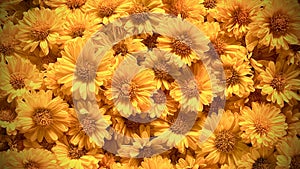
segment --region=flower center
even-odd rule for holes
[[[51,111],[48,109],[43,108],[39,108],[37,109],[36,109],[32,118],[33,120],[37,125],[45,127],[45,126],[49,126],[52,122],[53,121]]]
[[[165,94],[162,90],[158,90],[158,92],[154,93],[152,97],[152,98],[156,104],[162,104],[166,102],[166,98]]]
[[[224,153],[228,153],[232,152],[235,148],[235,143],[236,145],[237,140],[236,136],[229,131],[225,131],[227,130],[223,131],[222,131],[216,134],[216,137],[214,143],[215,143],[215,147],[220,151]]]
[[[81,124],[83,128],[83,131],[88,135],[90,135],[94,133],[96,129],[96,125],[95,120],[88,118],[83,118],[85,119],[81,120]]]
[[[252,165],[252,169],[266,169],[270,168],[269,165],[271,164],[268,162],[269,161],[263,158],[259,158],[257,159],[256,159],[254,164]]]
[[[49,25],[45,23],[46,24],[37,23],[36,26],[33,27],[31,31],[31,35],[35,41],[40,41],[45,40],[48,36],[50,32],[50,30]]]
[[[100,18],[109,17],[112,15],[113,15],[115,8],[116,7],[112,7],[112,4],[108,4],[104,6],[102,5],[98,7],[98,15]]]
[[[268,132],[270,128],[269,124],[268,124],[267,120],[257,119],[254,124],[256,131],[261,135],[268,133]]]
[[[66,5],[67,5],[69,9],[74,9],[82,7],[86,2],[86,0],[67,0]]]
[[[215,0],[205,0],[203,3],[204,7],[208,9],[212,9],[216,7],[216,5],[217,1]]]
[[[121,89],[121,93],[126,96],[130,96],[130,94],[132,89],[130,84],[126,83],[124,83],[123,85],[122,83]]]
[[[13,73],[15,74],[11,74],[10,79],[10,83],[15,90],[24,88],[25,87],[24,76],[19,73]]]
[[[226,81],[228,85],[234,85],[238,83],[239,83],[240,80],[238,72],[233,68],[226,70],[225,73],[227,76]]]
[[[117,44],[116,44],[112,47],[114,51],[115,51],[114,56],[116,56],[120,54],[123,56],[124,56],[128,53],[129,53],[127,46],[127,45],[121,42]]]
[[[216,51],[219,55],[221,55],[225,53],[225,43],[223,39],[221,38],[217,38],[213,41],[213,45]]]
[[[14,49],[12,45],[10,45],[0,44],[0,53],[1,53],[6,56],[7,56],[13,53],[14,51]]]
[[[78,147],[71,145],[70,144],[69,153],[69,157],[72,159],[78,159],[85,155],[87,152],[85,149],[79,149]]]
[[[172,43],[171,48],[173,49],[170,51],[182,57],[188,57],[192,52],[191,48],[186,44],[181,41],[177,40],[176,40]]]
[[[24,168],[27,169],[39,169],[39,167],[38,163],[30,161],[26,163],[25,162]]]
[[[152,50],[152,49],[157,47],[157,39],[159,36],[159,34],[155,33],[151,36],[152,35],[147,36],[147,38],[142,40],[142,42],[146,47],[147,45],[148,49]]]
[[[239,7],[235,10],[234,10],[232,15],[234,20],[235,25],[236,23],[240,25],[248,25],[251,21],[251,19],[249,17],[249,11],[245,10],[246,9],[241,9],[241,7]]]
[[[153,69],[156,77],[160,79],[170,80],[171,78],[171,77],[168,73],[167,65],[164,63],[159,63],[153,66],[155,67]]]
[[[76,67],[76,72],[75,72],[77,77],[82,81],[85,82],[90,82],[95,79],[96,73],[96,68],[93,63],[85,62],[83,63],[81,63],[83,64]]]
[[[270,31],[276,36],[281,36],[286,34],[289,28],[289,17],[287,15],[280,13],[282,12],[278,12],[274,14],[270,19]]]
[[[278,74],[280,75],[275,76],[271,82],[270,86],[280,92],[284,90],[285,88],[285,80],[283,76],[282,77],[282,73]]]
[[[81,24],[79,25],[78,25],[72,28],[71,35],[73,38],[79,37],[83,37],[84,36],[85,26]]]
[[[290,166],[290,169],[299,169],[300,167],[300,155],[297,155],[293,157],[292,158]]]
[[[11,122],[17,117],[17,113],[14,111],[10,109],[6,108],[7,109],[1,109],[0,112],[0,120],[3,121]]]

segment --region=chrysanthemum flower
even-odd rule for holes
[[[220,22],[222,22],[222,28],[226,31],[229,36],[232,36],[238,39],[242,38],[248,32],[249,28],[249,24],[254,21],[254,17],[256,16],[258,11],[260,10],[261,2],[262,1],[256,0],[251,1],[243,0],[223,0],[221,4],[217,6],[217,14],[216,19]]]
[[[249,62],[244,60],[240,58],[235,58],[228,55],[222,55],[221,58],[224,68],[224,72],[226,76],[226,91],[225,96],[228,97],[232,97],[233,95],[234,94],[240,97],[246,97],[252,92],[255,90],[254,87],[253,77],[250,64]]]
[[[261,149],[251,148],[249,152],[248,153],[243,155],[241,159],[238,163],[238,168],[243,169],[250,169],[267,168],[275,168],[276,164],[276,159],[274,155],[274,149],[272,148],[263,148]]]
[[[287,60],[290,64],[294,64],[298,65],[299,68],[300,64],[300,46],[299,44],[297,45],[289,45],[289,50],[280,50],[279,53],[279,57],[284,58],[288,59]]]
[[[23,96],[24,94],[29,92],[40,88],[42,83],[42,77],[38,70],[37,71],[36,66],[31,64],[29,60],[27,60],[17,57],[8,57],[7,59],[6,57],[7,63],[3,60],[0,64],[0,76],[2,81],[0,84],[0,89],[5,91],[9,94],[8,95],[7,101],[11,103],[14,98]]]
[[[203,22],[204,20],[204,16],[203,18],[204,11],[197,0],[162,0],[163,5],[164,4],[163,8],[167,14],[173,15],[177,17],[178,16],[183,19],[187,19],[193,21],[198,21]]]
[[[98,110],[98,106],[94,105],[90,102],[76,102],[77,111],[78,111],[76,116],[72,110],[70,124],[70,128],[68,132],[67,131],[67,135],[70,135],[70,143],[77,146],[77,144],[79,148],[83,148],[84,147],[88,149],[94,148],[98,146],[98,147],[102,147],[104,143],[104,139],[108,139],[108,141],[111,137],[107,130],[106,130],[109,125],[111,124],[110,117],[109,115],[104,115],[106,109],[103,107]]]
[[[34,8],[27,11],[24,15],[23,19],[19,23],[18,28],[19,30],[16,38],[20,40],[24,51],[34,52],[36,50],[40,51],[40,56],[44,56],[48,54],[51,49],[58,43],[58,39],[62,29],[62,23],[61,18],[58,11],[51,10],[47,8]]]
[[[16,122],[17,113],[15,111],[16,106],[16,102],[14,100],[11,104],[7,103],[7,98],[1,98],[0,101],[1,108],[0,109],[0,125],[2,128],[6,128],[7,135],[8,134],[13,134],[15,135],[17,133],[16,128],[17,125]]]
[[[85,8],[88,0],[44,0],[44,3],[49,6],[53,8],[59,8],[63,11],[68,10],[76,11],[74,10],[81,10],[83,13],[85,10]]]
[[[277,163],[277,168],[280,169],[296,169],[300,167],[300,149],[299,144],[300,146],[300,141],[298,137],[294,136],[296,137],[289,138],[285,141],[281,143],[277,146],[278,154],[276,155]]]
[[[178,77],[180,74],[179,70],[182,66],[182,65],[178,57],[167,52],[154,49],[153,48],[153,52],[150,52],[148,56],[146,56],[145,60],[142,64],[143,66],[144,64],[146,68],[149,68],[153,70],[155,75],[156,87],[158,89],[160,88],[169,90],[170,89],[170,85],[174,80],[174,78]]]
[[[99,89],[104,83],[111,74],[111,66],[110,61],[108,57],[104,57],[101,61],[100,65],[97,65],[99,61],[97,58],[95,49],[92,44],[86,45],[85,41],[80,38],[76,38],[76,39],[68,42],[64,47],[64,51],[62,51],[62,58],[58,58],[57,64],[54,65],[54,70],[47,73],[54,74],[54,79],[57,79],[57,84],[62,85],[60,90],[64,92],[64,94],[70,96],[74,91],[76,95],[73,96],[76,98],[84,98],[82,99],[91,98],[90,93],[97,94]],[[82,60],[78,60],[79,57]]]
[[[65,22],[63,26],[64,29],[61,33],[62,37],[62,40],[67,40],[74,39],[78,37],[84,38],[88,39],[90,37],[96,32],[100,29],[101,25],[96,19],[97,18],[92,15],[90,15],[82,12],[78,10],[77,10],[73,12],[66,12],[66,16],[64,20]]]
[[[292,137],[300,134],[300,107],[299,103],[293,107],[289,106],[283,108],[282,111],[283,113],[286,117],[286,123],[288,124],[287,135],[285,138],[288,137]]]
[[[20,152],[17,152],[11,151],[8,153],[7,154],[7,168],[36,168],[53,169],[57,169],[58,167],[54,154],[49,151],[41,149],[36,149],[30,148],[32,149],[27,149]]]
[[[121,17],[120,12],[124,12],[117,9],[122,5],[123,5],[125,0],[114,0],[110,1],[102,0],[88,0],[87,3],[86,12],[91,14],[100,19],[99,21],[105,25],[114,21],[115,19]]]
[[[142,67],[137,65],[136,59],[132,56],[128,56],[126,60],[121,63],[118,68],[114,74],[112,81],[111,86],[108,86],[107,95],[110,100],[114,100],[116,110],[119,111],[122,116],[127,117],[131,115],[135,115],[135,113],[140,113],[141,111],[145,111],[149,109],[150,103],[150,97],[152,93],[155,89],[156,85],[154,82],[154,74],[152,70],[146,69]],[[133,108],[137,109],[135,112]]]
[[[248,149],[247,144],[243,143],[239,135],[240,132],[238,124],[238,117],[236,113],[232,113],[232,112],[228,110],[222,113],[222,116],[213,114],[206,119],[209,123],[208,124],[214,127],[217,120],[221,118],[217,128],[213,131],[211,131],[211,127],[206,127],[202,130],[203,134],[210,137],[205,142],[200,144],[201,151],[197,152],[199,156],[200,155],[204,155],[206,160],[210,164],[227,164],[230,166],[236,165],[238,161],[241,157]]]
[[[285,122],[285,116],[280,113],[280,109],[275,106],[271,104],[260,104],[253,102],[252,105],[252,109],[246,106],[241,110],[240,122],[239,123],[243,132],[241,136],[246,142],[250,142],[255,147],[272,147],[282,137],[286,135],[287,124]]]
[[[222,2],[222,0],[221,1],[217,0],[200,0],[201,7],[204,8],[204,14],[202,15],[206,16],[207,19],[210,23],[210,21],[214,21],[215,17],[216,17],[216,13],[218,12],[217,8]]]
[[[64,137],[62,140],[62,142],[58,141],[56,142],[56,146],[52,148],[52,151],[55,155],[59,165],[60,166],[64,168],[68,168],[81,169],[85,168],[89,169],[93,169],[98,167],[98,163],[101,159],[97,158],[100,156],[97,153],[97,149],[93,149],[89,150],[84,148],[78,148],[78,146],[76,146],[68,142],[68,140]]]
[[[46,92],[42,90],[36,93],[34,92],[24,96],[23,100],[19,99],[17,102],[18,104],[16,110],[18,114],[17,120],[18,124],[18,127],[22,133],[24,133],[26,137],[32,141],[38,140],[40,142],[45,138],[49,142],[55,141],[60,137],[68,130],[69,120],[68,106],[61,98],[57,97],[53,98],[53,94],[50,90]]]
[[[288,50],[290,45],[295,45],[299,44],[299,36],[300,29],[299,25],[300,19],[299,11],[300,9],[299,5],[295,5],[293,1],[286,1],[286,5],[282,5],[282,1],[278,0],[273,0],[266,2],[265,8],[258,13],[256,17],[253,18],[253,22],[249,26],[249,31],[246,36],[246,41],[247,47],[251,52],[255,46],[268,46],[270,50],[274,49],[281,49]]]
[[[12,25],[14,24],[10,21],[5,24],[4,24],[2,29],[0,29],[0,60],[6,57],[14,56],[18,55],[18,50],[17,52],[16,46],[17,46],[19,42],[18,41],[15,37],[16,33],[17,35],[18,30],[16,25]]]
[[[202,111],[204,105],[208,105],[212,100],[213,95],[212,86],[214,79],[213,75],[211,75],[209,76],[208,72],[205,67],[203,63],[199,62],[197,63],[199,64],[193,64],[192,68],[193,76],[194,77],[186,77],[186,72],[185,72],[181,74],[181,78],[174,82],[173,81],[172,87],[170,92],[170,96],[171,96],[182,105],[184,106],[188,105],[189,106],[195,110]],[[213,78],[211,79],[210,80],[210,76]]]
[[[170,159],[164,158],[163,157],[158,155],[159,156],[155,156],[150,158],[144,158],[144,160],[141,164],[141,169],[147,169],[160,168],[173,169],[173,165],[170,163]]]
[[[262,90],[262,94],[267,96],[267,100],[277,104],[281,107],[285,106],[284,105],[284,102],[289,103],[294,99],[299,101],[300,100],[300,96],[297,92],[300,88],[300,81],[299,77],[300,73],[299,68],[295,65],[289,65],[282,60],[278,60],[276,63],[272,62],[272,61],[268,63],[266,70],[262,71],[259,76],[260,83],[257,87]]]
[[[182,61],[190,66],[192,62],[194,62],[203,58],[205,56],[199,56],[194,52],[197,51],[197,53],[202,54],[207,51],[209,50],[209,49],[208,45],[209,41],[196,27],[191,25],[187,22],[177,18],[176,20],[172,19],[164,21],[166,22],[159,28],[161,32],[161,34],[165,37],[159,37],[158,39],[158,43],[159,41],[158,47],[174,53],[180,57]]]
[[[175,167],[177,168],[175,169],[189,169],[187,168],[193,169],[204,168],[205,166],[206,165],[202,163],[204,163],[204,159],[199,158],[195,158],[191,152],[189,151],[187,151],[185,158],[180,158],[177,163]]]

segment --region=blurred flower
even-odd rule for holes
[[[16,118],[18,114],[17,114],[15,110],[16,108],[16,104],[15,99],[12,103],[8,103],[7,100],[7,98],[5,97],[6,98],[1,98],[0,101],[1,108],[0,109],[0,125],[2,128],[6,128],[6,133],[10,135],[11,134],[15,135],[17,131],[16,130],[16,126],[17,126],[16,122]]]
[[[296,137],[288,138],[285,142],[281,142],[277,147],[278,153],[276,156],[277,162],[277,167],[275,168],[282,169],[289,169],[287,168],[294,169],[299,168],[300,164],[300,149],[299,144],[300,146],[300,141],[298,137],[294,136]]]

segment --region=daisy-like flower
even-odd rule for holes
[[[78,10],[77,10],[73,12],[67,12],[67,17],[66,15],[64,26],[63,24],[64,31],[61,32],[61,34],[65,37],[61,38],[64,40],[68,40],[73,39],[79,37],[88,39],[90,37],[97,31],[98,31],[101,26],[97,20],[96,21],[96,17],[92,17],[94,16],[82,12]]]
[[[25,136],[32,141],[38,140],[40,142],[45,138],[47,142],[51,142],[55,141],[60,137],[68,130],[69,123],[69,119],[68,106],[60,97],[53,98],[53,93],[50,91],[44,91],[42,90],[36,93],[31,93],[24,96],[24,98],[17,101],[18,105],[17,104],[16,112],[18,113],[17,122],[19,126],[18,127]]]
[[[117,12],[124,13],[123,15],[129,15],[128,19],[124,25],[124,28],[130,32],[135,33],[139,32],[142,33],[152,33],[152,29],[156,26],[157,26],[160,20],[159,18],[155,17],[155,15],[150,15],[147,13],[162,13],[165,11],[161,8],[162,4],[160,0],[127,0],[123,5],[118,8]]]
[[[11,104],[7,103],[7,98],[1,98],[0,101],[1,108],[0,109],[0,125],[2,128],[6,128],[6,132],[9,134],[11,134],[15,135],[17,133],[16,129],[17,123],[16,125],[16,120],[17,114],[15,110],[16,106],[16,102],[14,100]]]
[[[195,52],[196,50],[198,54],[202,54],[205,52],[209,50],[209,49],[208,45],[209,41],[197,28],[186,21],[182,21],[182,20],[178,18],[176,19],[170,19],[166,20],[164,24],[162,24],[162,26],[158,28],[163,36],[158,38],[158,43],[159,41],[158,47],[174,53],[180,57],[182,61],[190,66],[192,62],[196,62],[194,61],[199,60],[204,56],[198,56]]]
[[[14,56],[18,55],[18,51],[16,49],[17,44],[18,46],[18,42],[14,35],[16,35],[18,31],[17,26],[13,25],[14,24],[10,21],[3,25],[3,29],[0,29],[0,60],[6,57]]]
[[[29,60],[27,60],[17,57],[6,57],[7,65],[5,61],[6,60],[2,60],[0,64],[0,76],[2,81],[0,84],[0,89],[3,90],[8,93],[8,97],[7,100],[8,102],[12,102],[14,98],[18,97],[22,97],[24,94],[29,92],[40,88],[42,83],[42,77],[38,70],[37,71],[36,66],[31,64]]]
[[[140,129],[140,132],[139,132],[141,136],[135,135],[134,138],[132,145],[121,145],[120,149],[118,151],[118,155],[122,157],[141,158],[151,157],[155,155],[157,155],[161,153],[165,150],[159,141],[158,143],[156,139],[154,139],[150,140],[150,126],[142,126],[138,129]]]
[[[251,69],[251,67],[249,61],[246,61],[240,58],[235,58],[228,55],[222,55],[221,57],[222,63],[223,61],[224,70],[226,77],[226,91],[225,96],[228,97],[232,97],[233,95],[234,94],[240,97],[246,97],[252,92],[255,90],[254,87],[253,75]]]
[[[84,99],[93,97],[90,94],[98,94],[99,89],[104,83],[108,78],[111,74],[111,66],[109,57],[104,57],[101,61],[100,65],[97,65],[99,61],[96,55],[96,48],[90,43],[86,44],[82,38],[77,38],[74,40],[70,41],[64,46],[64,50],[62,52],[62,58],[58,58],[53,70],[48,73],[55,74],[53,78],[57,79],[57,84],[61,85],[61,91],[66,95],[70,96],[72,94],[72,90],[75,94],[74,97],[75,99],[82,98]],[[81,58],[80,60],[77,58]]]
[[[7,153],[7,161],[6,159],[7,164],[7,168],[27,168],[25,169],[34,168],[40,168],[51,169],[55,169],[59,167],[56,162],[56,160],[54,154],[49,151],[41,149],[37,149],[29,148],[31,149],[27,149],[20,152],[11,151]]]
[[[242,108],[241,113],[239,125],[240,125],[243,132],[241,136],[246,142],[250,142],[255,147],[272,147],[282,137],[286,135],[287,124],[285,122],[285,115],[281,114],[280,109],[275,106],[271,104],[261,104],[254,102],[252,104],[252,109],[246,106]]]
[[[74,10],[81,10],[83,13],[85,10],[85,8],[88,0],[44,0],[44,3],[49,6],[53,8],[59,8],[63,11],[68,10],[76,11]]]
[[[121,17],[120,12],[122,12],[117,9],[123,4],[125,0],[114,0],[110,1],[102,0],[89,0],[87,3],[86,12],[89,13],[90,13],[95,16],[95,17],[100,19],[99,21],[105,25],[114,21],[115,19]]]
[[[296,169],[300,167],[300,149],[299,144],[300,146],[300,141],[298,137],[294,136],[296,137],[289,138],[285,141],[281,143],[277,146],[278,154],[277,156],[276,154],[277,164],[277,168],[280,169]]]
[[[128,117],[149,109],[150,101],[150,97],[152,93],[155,89],[156,85],[154,82],[154,74],[152,70],[146,69],[142,67],[137,65],[136,59],[132,56],[128,56],[126,60],[121,63],[118,68],[114,74],[111,84],[108,88],[106,95],[110,100],[114,100],[116,110],[119,111],[122,116]],[[137,111],[134,111],[133,107],[137,109]]]
[[[259,78],[260,82],[257,87],[262,90],[262,94],[267,96],[267,100],[277,104],[281,107],[285,106],[284,105],[284,102],[289,103],[294,99],[299,101],[300,100],[300,96],[297,92],[300,88],[300,80],[299,78],[300,72],[299,68],[295,65],[289,65],[283,60],[278,60],[276,63],[272,62],[272,61],[268,63],[267,68],[260,73]]]
[[[77,108],[77,116],[72,112],[70,129],[69,130],[67,134],[70,135],[70,143],[74,144],[80,148],[86,147],[87,149],[94,148],[97,146],[102,147],[104,143],[104,139],[111,139],[110,135],[106,129],[111,124],[110,117],[109,115],[105,115],[103,114],[107,111],[104,107],[99,109],[98,108],[97,104],[92,104],[92,102],[86,102],[81,101],[74,103]]]
[[[159,156],[155,156],[150,158],[144,158],[144,160],[141,164],[140,169],[146,169],[161,168],[172,169],[174,168],[172,164],[171,163],[170,159],[164,158],[162,156],[158,155]]]
[[[288,50],[290,45],[295,45],[299,44],[299,32],[300,26],[299,28],[300,17],[299,12],[300,8],[299,5],[295,5],[293,1],[289,1],[283,6],[280,0],[273,0],[266,2],[265,8],[258,13],[256,17],[253,18],[253,22],[249,24],[249,31],[246,36],[246,41],[247,47],[251,52],[255,46],[267,46],[270,50],[274,49],[281,49]]]
[[[169,14],[173,15],[177,17],[178,16],[183,19],[187,19],[193,21],[198,21],[203,22],[204,20],[204,16],[203,18],[204,11],[199,2],[200,1],[194,0],[162,0],[163,4],[164,4],[163,8],[167,14]]]
[[[238,161],[241,157],[248,149],[247,144],[243,143],[239,135],[240,132],[238,124],[238,117],[236,113],[232,113],[232,112],[228,110],[222,113],[222,116],[215,114],[215,113],[207,118],[208,126],[202,130],[203,134],[210,137],[205,142],[200,144],[201,151],[197,152],[198,155],[204,155],[206,160],[210,164],[227,164],[230,166],[236,165]],[[216,125],[216,121],[221,118],[217,128],[213,131],[212,127]]]
[[[243,37],[248,32],[249,28],[249,24],[254,21],[254,17],[256,16],[258,11],[260,10],[261,2],[260,0],[249,1],[245,0],[223,0],[221,4],[217,6],[217,14],[216,19],[220,22],[222,22],[222,28],[230,35],[228,36],[233,36],[237,39],[239,39]]]
[[[44,56],[48,54],[51,49],[58,43],[58,39],[62,29],[62,23],[61,18],[58,11],[51,10],[47,8],[34,8],[29,10],[25,13],[23,19],[19,23],[18,28],[19,30],[16,36],[16,38],[20,40],[24,51],[34,52],[36,50],[40,51],[40,56]]]
[[[213,75],[209,75],[203,63],[199,62],[197,63],[199,64],[193,64],[191,68],[192,70],[193,76],[189,75],[189,73],[185,72],[181,73],[181,78],[172,83],[171,91],[170,92],[170,96],[174,98],[174,100],[178,101],[181,105],[185,106],[189,106],[195,110],[202,111],[204,105],[208,105],[212,100],[213,95],[212,90],[212,85],[214,81],[214,79]],[[212,78],[209,77],[211,76]]]
[[[204,8],[204,14],[202,15],[206,16],[207,20],[210,21],[214,21],[214,20],[216,17],[216,13],[218,12],[217,8],[222,2],[222,0],[221,1],[219,0],[200,0],[200,4],[203,5],[200,7]]]
[[[162,51],[157,49],[153,49],[153,53],[149,53],[149,56],[146,56],[145,60],[142,64],[143,66],[144,64],[146,68],[150,68],[154,71],[156,84],[156,88],[158,89],[160,88],[169,90],[171,84],[174,80],[173,76],[174,77],[178,77],[180,74],[179,70],[182,66],[182,62],[180,62],[179,58],[165,51]]]
[[[97,159],[99,158],[99,154],[97,154],[97,149],[93,149],[89,150],[84,148],[80,148],[68,142],[67,138],[63,136],[62,141],[58,141],[56,142],[56,146],[52,148],[52,151],[55,155],[58,163],[60,167],[67,168],[81,169],[85,168],[89,169],[93,169],[98,167],[98,162],[102,159]]]
[[[241,159],[238,163],[238,168],[243,169],[252,169],[269,168],[275,168],[276,164],[276,159],[274,155],[274,149],[272,148],[263,148],[259,149],[251,148],[249,152],[248,153],[243,155]]]

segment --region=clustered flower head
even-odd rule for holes
[[[228,168],[257,169],[261,168],[300,169],[300,3],[296,0],[116,0],[1,0],[0,7],[0,166],[5,169],[54,169],[58,168],[87,169],[173,169]],[[168,15],[169,19],[162,20],[151,13]],[[219,73],[212,70],[224,70]],[[221,107],[222,99],[226,103]],[[222,82],[217,80],[223,76]]]

